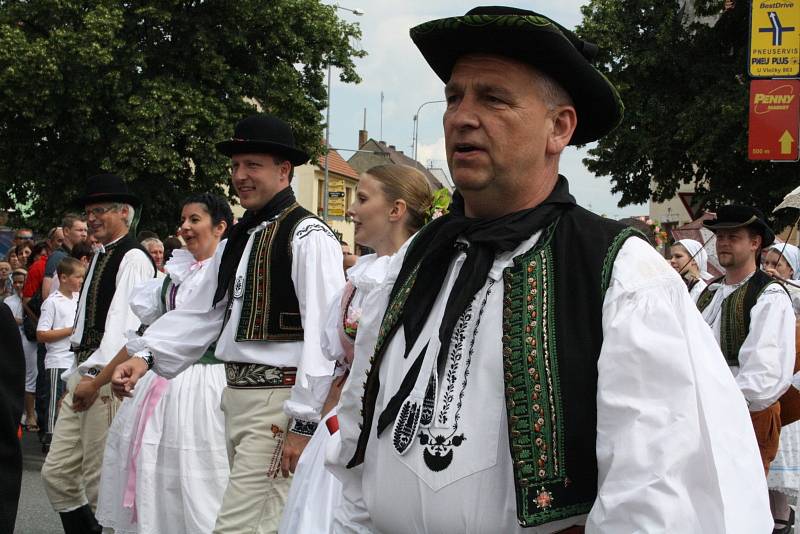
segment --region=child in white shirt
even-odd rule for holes
[[[59,402],[65,391],[66,383],[60,376],[75,365],[74,354],[71,350],[69,338],[72,334],[76,315],[79,293],[85,274],[85,267],[78,259],[67,257],[60,261],[56,270],[59,280],[59,286],[57,291],[52,292],[42,304],[40,317],[37,328],[37,339],[45,344],[47,351],[44,366],[49,380],[46,430],[45,446],[49,444],[56,420]]]

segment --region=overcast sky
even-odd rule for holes
[[[336,148],[356,149],[365,109],[367,129],[371,138],[383,140],[412,155],[413,116],[422,102],[443,100],[443,84],[430,69],[410,39],[408,31],[410,27],[428,20],[463,14],[479,3],[456,0],[340,0],[339,6],[365,11],[365,15],[359,17],[340,9],[339,16],[351,22],[359,22],[363,35],[360,45],[369,55],[356,63],[362,82],[357,85],[341,83],[334,68],[331,95],[331,145]],[[569,146],[561,157],[561,172],[569,178],[572,191],[581,205],[613,218],[647,214],[647,205],[617,208],[618,196],[610,194],[610,181],[604,177],[596,177],[585,168],[581,161],[586,153]],[[432,160],[439,166],[446,167],[443,131],[441,121],[444,103],[427,104],[420,113],[418,159],[425,164]],[[588,3],[580,0],[542,1],[520,1],[506,0],[501,4],[528,8],[548,16],[569,28],[574,28],[581,20],[580,5]],[[383,110],[383,134],[381,138],[381,91],[384,95]],[[353,153],[342,151],[347,160]]]

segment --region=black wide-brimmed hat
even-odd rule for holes
[[[580,39],[572,32],[548,18],[532,11],[502,6],[485,6],[472,9],[463,16],[434,20],[411,28],[410,33],[412,39],[436,74],[446,83],[458,58],[471,53],[497,54],[524,62],[552,77],[564,88],[571,97],[576,109],[578,122],[570,144],[583,144],[599,139],[615,128],[622,119],[624,107],[616,88],[590,62],[596,55],[598,46]]]
[[[141,202],[139,198],[130,192],[124,180],[120,176],[113,174],[107,173],[93,176],[87,179],[86,184],[86,194],[75,201],[76,205],[82,208],[88,204],[115,202],[129,204],[135,208],[141,207]]]
[[[216,144],[217,150],[227,156],[245,153],[261,153],[272,154],[284,157],[296,166],[306,163],[309,159],[309,155],[296,147],[293,133],[290,125],[278,118],[267,114],[258,114],[245,118],[237,123],[234,132],[233,138]]]
[[[775,234],[765,221],[763,213],[756,208],[742,205],[727,205],[719,208],[716,213],[716,219],[704,221],[703,225],[710,230],[714,232],[721,229],[733,229],[745,227],[750,227],[757,231],[762,237],[762,247],[767,247],[773,243],[775,238]]]

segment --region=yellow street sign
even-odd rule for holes
[[[346,208],[345,203],[345,184],[343,179],[331,178],[329,179],[328,194],[328,215],[331,217],[344,217]]]
[[[749,73],[754,78],[769,78],[792,77],[800,74],[800,0],[752,0],[750,39]]]

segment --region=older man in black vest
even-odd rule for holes
[[[128,331],[138,328],[139,322],[129,308],[130,292],[137,283],[156,276],[155,266],[147,253],[129,233],[141,204],[138,198],[130,193],[123,179],[113,174],[103,174],[89,178],[86,185],[87,194],[77,201],[85,210],[90,231],[102,245],[93,258],[81,291],[75,327],[70,340],[76,359],[74,368],[65,374],[68,389],[54,430],[51,447],[42,470],[46,491],[53,507],[60,515],[66,534],[102,531],[94,517],[106,434],[118,405],[107,385],[90,397],[76,397],[76,391],[82,383],[91,382],[126,343]]]
[[[335,532],[583,532],[766,532],[771,526],[764,479],[745,406],[709,332],[675,272],[636,232],[577,207],[565,177],[559,175],[559,158],[568,144],[586,144],[608,134],[623,118],[618,92],[590,63],[598,49],[543,15],[516,8],[480,7],[463,16],[433,21],[411,29],[411,37],[435,72],[446,83],[445,140],[449,165],[457,190],[450,213],[427,225],[404,254],[403,262],[369,298],[360,320],[355,360],[340,403],[341,462],[350,468],[343,477],[345,503],[335,516]]]
[[[208,271],[215,278],[182,309],[169,312],[150,325],[142,340],[148,348],[118,367],[114,377],[115,389],[129,393],[136,381],[149,367],[169,379],[198,360],[215,340],[215,357],[225,362],[228,386],[223,393],[222,406],[225,416],[231,474],[215,528],[215,533],[276,532],[289,488],[289,472],[293,472],[300,454],[315,429],[332,379],[333,363],[323,357],[320,344],[321,325],[330,301],[343,286],[342,255],[338,240],[324,222],[297,204],[291,186],[295,166],[305,163],[309,155],[296,147],[290,125],[271,115],[254,115],[237,123],[233,139],[216,144],[219,151],[231,158],[232,181],[242,205],[249,211],[233,228],[226,245],[219,248]]]

